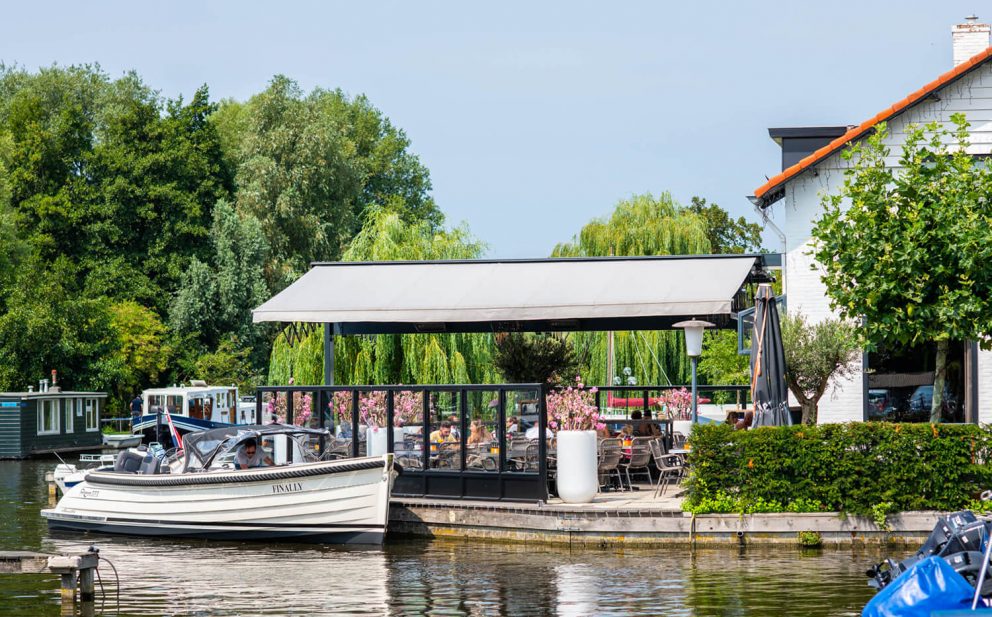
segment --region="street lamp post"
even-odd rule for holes
[[[685,334],[686,348],[687,354],[690,358],[691,362],[692,408],[692,424],[698,423],[697,371],[698,361],[701,354],[703,333],[704,329],[708,327],[713,327],[715,324],[705,321],[693,319],[674,324],[673,328],[682,328]]]

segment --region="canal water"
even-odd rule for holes
[[[97,614],[131,616],[284,615],[509,615],[617,616],[636,615],[775,617],[786,615],[828,616],[857,615],[872,594],[866,583],[865,568],[883,555],[876,550],[729,549],[573,550],[535,545],[422,540],[391,538],[383,549],[353,549],[275,544],[185,542],[49,533],[38,512],[48,504],[44,474],[54,461],[0,462],[0,550],[69,551],[96,545],[107,561],[100,569],[104,593],[97,587]],[[34,617],[59,614],[58,579],[50,575],[0,575],[0,615]]]

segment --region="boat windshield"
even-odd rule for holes
[[[330,438],[330,432],[325,429],[311,429],[288,425],[252,425],[250,426],[231,426],[188,434],[184,439],[184,448],[186,452],[184,470],[205,469],[209,467],[215,458],[233,450],[247,439],[254,439],[262,443],[268,436],[285,435],[292,438]]]

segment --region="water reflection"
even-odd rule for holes
[[[109,567],[100,568],[107,600],[101,615],[561,615],[639,615],[708,616],[857,615],[871,594],[862,571],[867,563],[880,559],[878,550],[851,551],[729,550],[671,548],[652,550],[580,550],[531,544],[494,544],[441,540],[428,542],[392,539],[385,549],[360,550],[293,545],[159,541],[105,536],[49,535],[37,512],[48,500],[42,477],[50,462],[0,463],[0,548],[57,551],[77,550],[93,543],[115,564],[120,577],[120,610],[116,604],[114,575]],[[58,580],[53,576],[0,576],[0,614],[14,616],[58,615]]]

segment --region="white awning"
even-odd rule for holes
[[[331,263],[314,265],[303,277],[253,311],[254,322],[292,322],[392,324],[442,324],[582,320],[629,319],[719,315],[730,315],[733,298],[747,280],[758,256],[704,256],[694,257],[562,259],[493,261]]]

